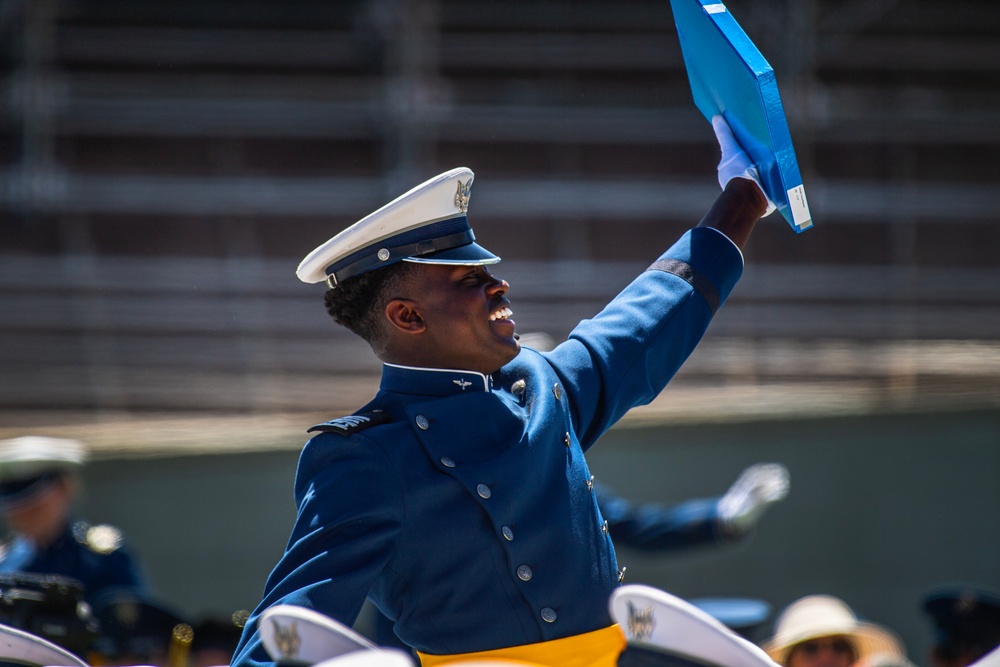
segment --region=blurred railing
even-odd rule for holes
[[[0,4],[0,258],[0,427],[26,411],[48,416],[66,410],[241,412],[352,410],[370,391],[377,365],[363,343],[335,327],[322,312],[320,293],[296,282],[291,272],[301,255],[349,223],[435,172],[464,163],[478,172],[472,213],[479,238],[504,256],[520,330],[562,338],[579,318],[591,315],[681,230],[696,222],[715,194],[713,135],[692,105],[668,3],[658,0],[625,2],[425,2],[363,0],[333,3],[117,2],[36,0]],[[972,393],[998,402],[1000,183],[1000,18],[991,0],[972,0],[957,10],[943,0],[754,0],[727,4],[775,66],[817,228],[796,237],[777,216],[762,222],[748,248],[746,277],[677,381],[691,387],[873,381],[885,392]]]

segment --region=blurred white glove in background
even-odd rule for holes
[[[777,463],[755,464],[746,469],[719,501],[719,517],[724,531],[731,535],[744,535],[752,529],[768,506],[785,498],[790,487],[789,474],[785,466]]]

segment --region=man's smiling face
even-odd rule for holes
[[[414,358],[411,365],[472,370],[489,375],[517,356],[520,348],[514,336],[515,326],[506,296],[509,286],[505,281],[496,278],[483,266],[418,264],[415,271],[411,272],[401,289],[403,297],[411,303],[426,327],[413,341],[415,348]]]

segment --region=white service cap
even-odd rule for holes
[[[82,442],[72,439],[38,436],[23,436],[0,441],[0,481],[14,480],[27,478],[55,470],[79,468],[86,458],[86,448]]]
[[[474,242],[475,236],[466,216],[474,174],[467,167],[460,167],[438,175],[413,188],[341,232],[314,250],[302,260],[295,274],[305,283],[327,282],[331,288],[349,278],[400,261],[442,264],[481,265],[499,262],[500,258]]]

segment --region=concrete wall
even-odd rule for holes
[[[618,558],[627,568],[626,582],[653,584],[685,597],[742,596],[761,598],[772,604],[775,612],[801,595],[824,592],[842,597],[866,618],[892,627],[902,635],[914,660],[923,666],[930,631],[917,606],[922,592],[941,582],[970,581],[1000,589],[1000,412],[983,412],[614,429],[589,455],[593,472],[602,481],[632,499],[668,503],[723,493],[746,465],[761,461],[780,461],[790,469],[792,483],[789,497],[766,514],[754,538],[737,546],[648,557],[621,547]],[[86,472],[82,514],[91,520],[111,522],[123,528],[146,562],[154,583],[165,598],[193,616],[254,607],[269,570],[282,552],[294,514],[291,494],[297,451],[93,462]]]
[[[800,422],[759,423],[614,432],[589,457],[597,477],[639,499],[675,501],[723,492],[744,467],[758,461],[780,461],[790,469],[791,490],[787,499],[766,513],[753,540],[735,547],[650,558],[621,548],[618,560],[628,567],[627,581],[652,583],[684,597],[713,596],[745,596],[765,599],[774,606],[774,614],[802,594],[827,593],[842,597],[861,615],[900,632],[914,661],[924,665],[931,630],[917,607],[922,593],[941,582],[965,581],[1000,589],[1000,414],[994,413],[832,419]]]
[[[146,565],[153,584],[163,597],[191,614],[229,614],[238,609],[252,609],[259,600],[266,576],[282,553],[295,515],[292,488],[298,452],[290,450],[240,455],[208,455],[173,458],[135,459],[91,462],[85,474],[86,489],[81,508],[81,516],[93,522],[110,522],[121,528]]]

